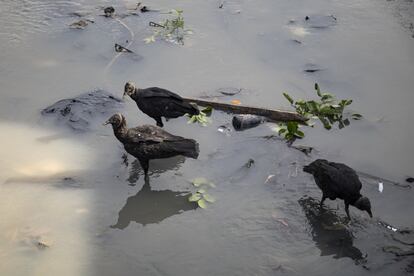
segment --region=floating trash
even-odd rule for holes
[[[391,225],[387,223],[382,221],[378,221],[378,224],[394,232],[397,232],[398,230],[398,228],[394,227]]]
[[[269,175],[266,179],[264,183],[266,184],[267,183],[271,181],[275,176],[276,175]]]
[[[377,183],[379,184],[379,187],[378,188],[380,193],[384,192],[383,191],[383,183],[381,182]]]
[[[267,122],[266,121],[265,117],[255,115],[247,114],[242,114],[240,115],[235,115],[232,120],[232,124],[235,129],[239,131],[255,127],[265,122]]]
[[[222,133],[226,135],[226,136],[230,136],[231,134],[231,129],[224,125],[222,125],[218,127],[217,131]]]

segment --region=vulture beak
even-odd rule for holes
[[[126,96],[126,92],[124,91],[122,99],[125,100]]]
[[[105,126],[111,123],[110,120],[107,120],[104,124],[103,122],[103,126]]]

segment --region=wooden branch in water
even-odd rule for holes
[[[306,118],[297,113],[293,112],[261,108],[246,106],[229,104],[220,102],[203,100],[201,99],[188,98],[184,98],[184,101],[196,104],[202,106],[210,106],[215,109],[220,110],[231,113],[238,114],[251,114],[265,117],[272,121],[279,121],[281,122],[294,121],[302,123],[306,122]]]

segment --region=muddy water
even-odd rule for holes
[[[148,20],[158,21],[162,16],[154,12],[121,19],[134,33],[134,41],[130,47],[137,55],[121,55],[109,69],[105,68],[115,55],[113,44],[131,42],[130,32],[117,21],[99,16],[101,6],[112,3],[121,16],[133,2],[71,1],[4,1],[0,4],[1,40],[0,163],[1,180],[0,207],[0,270],[2,275],[158,275],[286,275],[356,274],[400,275],[412,268],[413,258],[398,258],[381,250],[385,246],[397,246],[404,250],[411,248],[392,239],[394,233],[378,224],[380,220],[400,228],[413,228],[413,191],[384,180],[384,192],[378,193],[378,179],[366,175],[372,175],[401,183],[413,172],[414,154],[411,142],[414,132],[411,110],[414,69],[414,42],[409,25],[413,4],[406,1],[387,2],[383,1],[225,1],[222,9],[218,9],[219,2],[153,1],[150,6],[158,9],[183,8],[186,24],[195,32],[181,46],[160,42],[146,45],[141,40],[150,35]],[[271,134],[270,125],[226,135],[217,131],[218,126],[230,126],[231,116],[217,112],[213,113],[213,122],[207,127],[186,124],[183,118],[167,122],[166,129],[176,134],[194,138],[200,143],[201,151],[198,161],[176,158],[151,162],[151,185],[145,185],[140,168],[130,155],[124,163],[122,148],[109,129],[99,125],[87,133],[75,134],[41,117],[40,110],[61,99],[75,96],[100,87],[120,97],[126,80],[132,80],[142,87],[158,85],[192,97],[210,93],[221,87],[244,87],[242,94],[222,99],[227,102],[235,98],[246,104],[271,107],[288,108],[280,92],[287,91],[296,97],[313,97],[313,82],[341,97],[354,99],[352,109],[366,118],[342,130],[324,131],[320,126],[306,131],[306,138],[300,143],[315,146],[315,151],[308,157],[275,139],[266,140],[260,137]],[[373,203],[374,220],[351,208],[353,222],[345,227],[338,225],[344,218],[343,203],[329,201],[324,212],[319,211],[316,201],[321,196],[311,177],[302,172],[301,167],[318,157],[346,163],[362,173],[363,191]],[[207,191],[218,200],[205,210],[195,209],[182,198],[194,189],[188,180],[200,176],[206,177],[217,185]],[[123,111],[130,125],[154,122],[137,110],[134,102],[128,101]],[[82,31],[68,29],[68,25],[78,19],[70,13],[80,11],[95,22]],[[310,68],[322,69],[312,74],[303,71]],[[256,161],[250,168],[244,166],[249,159]],[[402,7],[406,10],[404,20],[398,14]],[[310,22],[303,20],[308,14]]]

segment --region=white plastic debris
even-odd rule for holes
[[[384,183],[380,182],[377,184],[379,185],[378,189],[381,194],[383,191],[383,184]]]
[[[269,175],[265,181],[264,183],[266,184],[267,183],[276,175]]]

